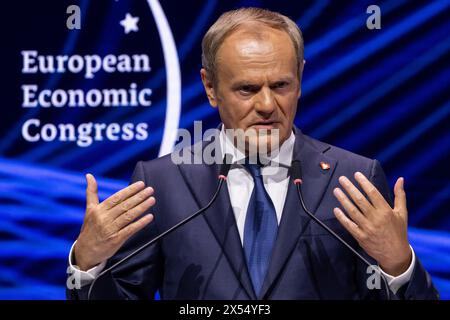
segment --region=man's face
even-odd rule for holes
[[[269,133],[268,139],[264,140],[246,141],[246,143],[258,144],[262,141],[271,144],[271,137],[270,130],[278,129],[280,145],[290,136],[300,94],[300,79],[303,63],[299,71],[295,50],[289,35],[285,31],[278,30],[259,24],[253,24],[248,26],[242,27],[227,37],[220,47],[217,54],[217,66],[216,81],[214,85],[208,78],[206,71],[202,69],[201,74],[210,104],[214,107],[218,107],[221,119],[226,129],[242,129],[246,131],[252,128],[258,132],[262,129],[267,129]],[[258,33],[253,32],[257,27]]]

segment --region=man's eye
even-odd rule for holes
[[[273,87],[275,89],[280,89],[288,86],[289,83],[287,82],[280,82],[276,83]]]
[[[241,86],[239,89],[240,92],[244,94],[254,93],[256,91],[255,87],[248,85],[244,86]]]

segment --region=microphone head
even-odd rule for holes
[[[293,160],[291,164],[291,166],[290,175],[295,185],[296,184],[302,184],[302,173],[301,164],[299,160]]]
[[[230,154],[225,154],[223,159],[222,164],[220,167],[219,176],[218,175],[219,179],[227,180],[226,179],[231,166],[233,160],[233,156]]]

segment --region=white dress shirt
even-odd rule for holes
[[[267,166],[263,166],[261,170],[264,186],[274,205],[278,224],[280,223],[288,188],[289,178],[289,168],[291,163],[295,138],[293,132],[290,137],[280,146],[280,151],[268,158],[270,162]],[[243,244],[243,235],[246,215],[250,198],[254,187],[254,182],[252,176],[243,165],[235,164],[232,165],[227,177],[227,185],[231,203],[234,213],[237,226],[242,244]],[[245,155],[241,150],[237,149],[229,138],[225,134],[223,129],[220,135],[220,143],[222,154],[230,153],[233,157],[233,163],[245,159]]]
[[[278,152],[274,153],[270,158],[270,164],[261,168],[261,173],[263,177],[264,186],[274,205],[277,217],[278,224],[280,223],[289,183],[288,169],[291,163],[295,139],[294,133],[291,133],[290,137],[282,144]],[[232,206],[236,221],[237,227],[242,244],[243,242],[245,220],[250,197],[252,193],[254,185],[253,178],[243,165],[233,164],[229,172],[226,180]],[[398,289],[408,282],[412,276],[413,268],[415,264],[415,254],[411,247],[412,255],[412,260],[408,269],[402,274],[396,277],[390,275],[380,270],[385,277],[392,292],[396,293]],[[74,267],[71,262],[73,245],[69,255],[69,272],[78,275],[82,286],[89,284],[104,269],[105,261],[87,271],[82,271]],[[220,145],[222,154],[227,153],[233,155],[233,163],[245,158],[245,154],[235,147],[232,141],[226,136],[225,132],[222,127],[220,135]]]

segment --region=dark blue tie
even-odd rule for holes
[[[268,269],[273,247],[276,239],[278,226],[275,208],[266,190],[265,189],[259,165],[249,164],[244,165],[252,175],[254,182],[254,188],[249,203],[245,221],[244,236],[244,250],[248,268],[256,295],[259,295],[262,285]]]

